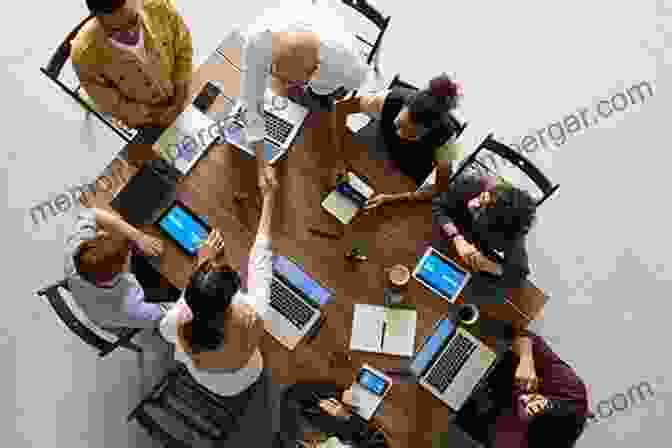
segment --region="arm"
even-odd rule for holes
[[[176,89],[174,102],[178,107],[180,111],[184,109],[189,98],[189,85],[192,79],[193,63],[193,53],[192,36],[181,15],[177,11],[172,0],[168,6],[171,19],[171,23],[174,35],[175,61],[172,77]]]
[[[130,320],[141,322],[152,322],[151,326],[154,327],[164,315],[163,310],[159,304],[153,303],[146,303],[145,298],[144,291],[140,285],[129,290],[125,299],[125,312]]]
[[[256,238],[250,253],[248,267],[248,295],[252,302],[251,305],[256,309],[256,314],[262,316],[266,313],[270,299],[270,286],[272,278],[272,251],[271,220],[274,204],[274,193],[270,192],[265,195],[258,229]]]
[[[94,208],[96,222],[100,224],[104,228],[112,232],[125,236],[128,240],[137,241],[144,235],[141,231],[124,221],[119,215],[103,209],[98,208]]]

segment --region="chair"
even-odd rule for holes
[[[344,4],[352,8],[362,15],[376,26],[378,30],[374,43],[359,34],[354,35],[363,45],[365,49],[362,53],[365,57],[367,65],[373,64],[375,70],[378,71],[378,58],[383,37],[389,25],[391,16],[386,17],[365,0],[341,0]]]
[[[451,177],[448,182],[449,184],[468,168],[474,166],[478,172],[496,176],[500,182],[511,185],[514,183],[501,174],[498,166],[494,158],[490,154],[489,158],[493,166],[488,166],[488,159],[485,157],[479,157],[484,149],[498,155],[510,164],[516,167],[524,173],[536,186],[542,193],[541,197],[536,198],[535,207],[539,207],[544,202],[559,188],[559,184],[554,185],[528,158],[509,147],[495,140],[491,132],[473,153],[462,162],[459,167]]]
[[[168,372],[154,388],[128,415],[127,422],[136,421],[153,438],[160,441],[164,447],[183,448],[201,446],[214,446],[226,440],[231,433],[239,429],[238,417],[245,411],[235,406],[230,406],[229,399],[217,396],[196,382],[184,364],[179,363],[177,367]]]
[[[94,325],[77,316],[73,310],[68,304],[67,300],[61,293],[59,289],[60,288],[70,291],[66,279],[38,291],[37,296],[46,296],[51,306],[63,323],[73,332],[89,345],[99,351],[98,355],[102,358],[110,353],[120,346],[140,354],[144,351],[137,345],[130,340],[143,329],[137,328],[119,328],[113,336],[111,332],[109,337],[112,341],[102,337],[92,328]],[[104,329],[99,331],[103,333]]]
[[[91,99],[86,95],[77,79],[77,87],[73,88],[69,87],[60,79],[62,71],[71,54],[72,42],[82,27],[95,16],[91,15],[82,20],[67,36],[63,42],[59,46],[49,61],[46,68],[41,67],[40,70],[45,76],[55,83],[86,110],[87,118],[91,113],[95,116],[119,136],[127,143],[130,143],[137,133],[135,129],[128,128],[122,123],[110,115],[105,113],[101,113],[95,109],[95,105]]]

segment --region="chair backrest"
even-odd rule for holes
[[[392,16],[386,17],[373,6],[365,0],[342,0],[342,3],[352,8],[375,25],[377,29],[377,34],[375,38],[367,38],[356,33],[356,38],[367,47],[366,56],[366,63],[371,65],[378,53],[381,45],[383,37],[389,25]]]
[[[49,79],[55,83],[67,94],[81,105],[85,109],[91,113],[123,139],[126,143],[130,143],[137,132],[134,130],[121,125],[116,124],[113,120],[105,116],[98,111],[87,101],[80,94],[80,88],[78,79],[71,79],[69,83],[78,83],[75,87],[69,86],[62,81],[62,72],[67,62],[71,55],[72,46],[72,42],[75,38],[83,26],[96,16],[90,15],[80,22],[66,37],[57,49],[50,59],[46,67],[41,67],[40,71]],[[76,78],[74,71],[68,78]]]
[[[454,140],[460,137],[466,128],[468,123],[466,122],[461,122],[457,118],[453,113],[448,113],[447,116],[449,122],[451,126],[455,131],[455,135]],[[389,89],[396,88],[403,88],[410,89],[416,91],[421,89],[411,84],[400,79],[400,75],[398,73],[393,79],[389,85]]]
[[[193,446],[194,441],[216,441],[220,442],[226,440],[231,433],[239,428],[238,419],[239,415],[221,404],[221,400],[195,381],[184,364],[180,363],[177,367],[166,374],[159,384],[150,392],[128,416],[128,421],[135,420],[154,437],[161,440],[169,446]]]
[[[460,166],[451,177],[450,183],[468,168],[473,167],[481,174],[487,174],[496,176],[502,181],[506,183],[512,183],[506,179],[506,177],[501,175],[499,167],[494,159],[488,155],[482,152],[487,151],[496,154],[510,164],[518,169],[525,174],[530,181],[541,191],[542,195],[536,198],[536,207],[540,206],[545,201],[559,188],[558,184],[553,184],[548,177],[544,175],[538,167],[525,156],[506,145],[494,139],[493,134],[489,134],[486,138],[472,154],[464,160]]]

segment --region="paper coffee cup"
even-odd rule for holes
[[[410,276],[410,272],[408,268],[403,265],[398,264],[389,269],[389,278],[392,284],[396,286],[403,286],[409,282]]]

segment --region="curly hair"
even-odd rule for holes
[[[113,13],[124,6],[126,4],[126,0],[86,0],[87,6],[91,14],[96,15],[110,14]]]
[[[508,240],[512,240],[518,237],[526,235],[530,230],[536,219],[536,202],[529,193],[523,190],[505,185],[498,185],[491,192],[494,196],[494,202],[492,206],[486,208],[479,220],[487,229],[488,232],[496,233],[501,235]]]
[[[456,108],[461,94],[458,84],[447,75],[443,74],[432,79],[426,89],[416,92],[410,96],[407,102],[410,117],[413,122],[427,128],[435,128],[442,124],[444,115],[451,110]]]

